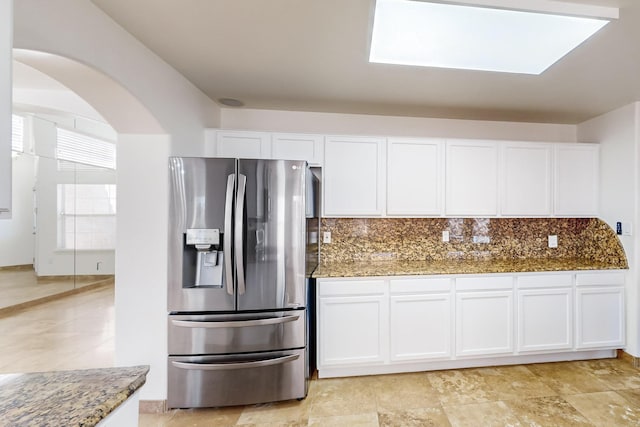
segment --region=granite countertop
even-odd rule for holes
[[[465,259],[410,261],[381,261],[328,263],[320,264],[313,274],[313,278],[385,276],[418,275],[458,274],[504,273],[591,270],[626,269],[626,266],[613,265],[610,263],[580,258],[530,258],[526,259],[481,259],[473,260]]]
[[[85,427],[94,426],[120,405],[145,383],[149,366],[135,366],[97,369],[0,375],[0,426],[40,427],[81,426]]]

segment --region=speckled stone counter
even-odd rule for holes
[[[415,275],[508,273],[586,270],[626,269],[627,265],[623,265],[578,258],[560,258],[542,259],[531,258],[527,259],[518,259],[496,260],[492,259],[474,260],[465,259],[459,260],[409,261],[399,261],[337,262],[320,264],[312,276],[316,278],[342,277],[392,276]]]
[[[18,374],[0,375],[0,426],[40,427],[81,426],[85,427],[94,426],[125,401],[145,383],[149,366],[137,366],[97,369]]]

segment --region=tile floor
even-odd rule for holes
[[[636,426],[640,426],[640,370],[635,369],[626,361],[611,359],[605,360],[497,367],[365,377],[312,380],[309,395],[305,400],[227,408],[192,410],[173,410],[164,414],[140,414],[140,426],[355,426]],[[38,306],[0,319],[0,372],[69,369],[109,366],[113,364],[113,288],[103,287]]]

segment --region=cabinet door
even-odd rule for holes
[[[501,210],[502,215],[523,216],[543,216],[552,214],[552,163],[553,145],[544,143],[504,143],[502,147],[501,161],[503,174],[501,178],[502,187]]]
[[[513,291],[503,291],[459,292],[456,296],[456,356],[465,356],[513,353]]]
[[[264,132],[236,131],[216,131],[215,151],[212,154],[217,157],[234,158],[247,158],[251,159],[268,158],[270,154],[270,150],[271,134]]]
[[[598,212],[599,176],[599,146],[595,144],[556,144],[555,151],[554,198],[555,214],[559,216],[596,216]]]
[[[370,296],[319,297],[318,330],[318,368],[339,365],[355,365],[384,363],[387,359],[388,335],[388,295],[373,295]]]
[[[527,289],[518,291],[518,352],[571,349],[573,345],[573,323],[572,300],[573,296],[571,288],[562,288],[558,289]]]
[[[387,159],[387,215],[409,215],[413,216],[438,215],[442,214],[443,156],[444,141],[435,139],[422,140],[418,139],[402,139],[394,138],[387,141],[388,154]]]
[[[272,134],[271,158],[277,159],[296,160],[306,160],[311,166],[321,166],[323,162],[323,137],[319,135],[293,134],[280,134]]]
[[[379,216],[383,214],[384,178],[384,152],[385,140],[381,138],[327,137],[325,141],[325,153],[323,175],[323,188],[324,200],[323,207],[325,216]]]
[[[620,348],[625,344],[624,287],[604,287],[578,287],[576,291],[576,345],[577,349],[594,348]]]
[[[497,214],[498,193],[497,189],[498,179],[498,147],[495,142],[483,141],[446,141],[446,179],[445,186],[446,190],[445,205],[446,215],[453,215],[493,216]]]
[[[390,357],[392,361],[418,360],[422,359],[447,358],[451,356],[451,299],[449,293],[445,294],[403,295],[390,297],[390,344],[391,352]]]
[[[13,2],[1,2],[0,7],[0,111],[0,219],[6,219],[11,218],[12,188],[12,167],[11,144],[12,87],[12,62],[13,7]]]

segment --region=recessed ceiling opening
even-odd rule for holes
[[[547,0],[530,0],[517,3],[524,8],[514,9],[514,1],[494,0],[478,0],[474,3],[468,2],[452,4],[432,1],[400,0],[376,0],[369,62],[379,63],[528,74],[539,75],[618,16],[618,9],[583,5]]]

